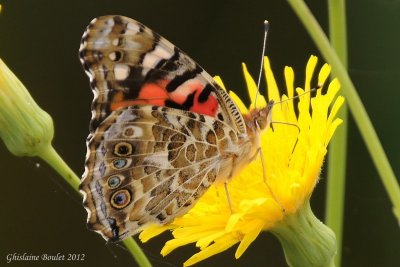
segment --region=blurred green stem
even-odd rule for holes
[[[74,190],[79,193],[79,186],[80,180],[77,176],[69,167],[51,145],[44,147],[38,152],[38,156],[48,163],[53,169],[57,171]],[[140,267],[151,267],[151,264],[145,255],[136,242],[131,236],[123,241],[124,245],[125,245]]]
[[[345,191],[347,148],[347,134],[348,114],[347,105],[344,105],[340,110],[337,116],[343,120],[342,125],[337,129],[333,138],[329,146],[328,163],[326,213],[326,224],[336,233],[337,249],[337,253],[335,259],[335,266],[341,267],[342,240],[343,230],[344,205],[345,199]],[[347,68],[347,44],[346,17],[345,0],[328,0],[329,24],[330,40],[332,45],[346,70]]]
[[[64,178],[64,179],[75,191],[79,193],[79,188],[80,180],[64,161],[51,145],[45,147],[39,151],[38,156],[45,161]]]
[[[393,212],[400,224],[400,189],[396,178],[385,153],[375,130],[370,119],[346,70],[339,58],[331,46],[328,39],[312,14],[306,5],[303,0],[288,0],[288,2],[296,13],[302,22],[327,62],[331,65],[333,73],[339,79],[343,89],[342,91],[346,98],[350,109],[376,167],[393,206]]]

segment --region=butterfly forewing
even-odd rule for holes
[[[143,25],[129,18],[118,16],[103,16],[92,21],[83,36],[80,51],[80,57],[85,70],[89,77],[94,96],[88,142],[85,170],[80,188],[84,195],[84,205],[88,212],[88,225],[94,230],[102,234],[105,239],[119,240],[136,233],[151,223],[166,224],[193,206],[215,180],[221,176],[230,177],[238,164],[235,160],[250,153],[250,143],[246,137],[246,127],[242,116],[234,103],[226,92],[213,82],[212,78],[196,63],[180,50],[165,39]]]
[[[164,38],[135,20],[120,16],[105,16],[94,19],[83,36],[80,49],[80,57],[83,65],[90,79],[92,88],[95,96],[93,103],[93,114],[91,124],[92,131],[108,116],[110,112],[124,106],[131,106],[135,104],[147,104],[171,107],[208,115],[222,119],[235,126],[241,132],[245,131],[242,118],[229,97],[197,63]]]

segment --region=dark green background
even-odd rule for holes
[[[294,66],[298,77],[303,75],[305,64],[310,54],[319,55],[317,50],[287,3],[281,0],[259,1],[234,0],[230,1],[98,1],[10,0],[2,2],[4,11],[0,16],[0,56],[25,84],[39,105],[53,117],[55,125],[54,146],[77,174],[82,174],[86,150],[85,146],[92,96],[87,78],[82,69],[77,55],[81,36],[88,23],[96,16],[108,14],[122,14],[136,19],[160,33],[188,53],[210,73],[221,75],[227,86],[245,97],[245,92],[240,63],[246,62],[251,72],[256,75],[259,64],[262,34],[262,20],[267,19],[271,22],[267,50],[279,79],[284,65]],[[86,260],[80,263],[60,262],[40,263],[40,266],[92,266],[96,263],[102,266],[136,266],[129,253],[120,245],[107,245],[99,235],[85,229],[86,213],[82,207],[80,197],[53,171],[37,158],[15,158],[0,143],[0,215],[0,266],[6,265],[6,254],[11,253],[86,253]],[[400,147],[399,143],[400,53],[400,2],[387,0],[348,0],[349,67],[351,76],[366,107],[396,173],[399,174]],[[349,145],[343,252],[343,266],[396,266],[400,261],[400,232],[391,210],[391,205],[356,127],[350,118]],[[263,232],[239,260],[234,260],[235,247],[196,266],[286,266],[279,242],[271,235]],[[195,252],[194,246],[187,246],[177,250],[164,259],[159,254],[160,249],[169,236],[166,234],[143,245],[144,250],[155,266],[181,266],[182,262]],[[312,200],[312,206],[318,217],[324,218],[325,177],[323,173]],[[327,29],[327,15],[325,1],[307,1],[323,28]],[[35,263],[15,262],[9,266],[29,266]]]

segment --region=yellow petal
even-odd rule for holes
[[[267,231],[280,224],[287,215],[296,213],[310,197],[317,182],[323,161],[327,151],[326,147],[336,128],[342,120],[336,118],[337,112],[343,101],[342,97],[335,98],[340,86],[337,80],[332,81],[328,87],[328,92],[322,96],[321,89],[317,90],[316,96],[311,97],[308,92],[317,61],[316,57],[311,57],[307,65],[305,89],[296,88],[297,94],[306,93],[298,98],[298,106],[294,108],[293,99],[285,96],[280,97],[278,88],[267,58],[264,65],[270,98],[277,102],[273,109],[272,119],[289,124],[289,125],[279,124],[261,133],[261,148],[264,153],[267,185],[263,177],[263,168],[259,158],[247,165],[241,172],[231,179],[228,185],[230,198],[234,212],[232,213],[228,204],[223,184],[212,185],[191,210],[185,215],[174,220],[173,240],[167,242],[161,253],[165,255],[179,247],[193,242],[201,250],[185,262],[184,266],[189,266],[223,251],[240,242],[236,250],[235,257],[239,258],[263,229]],[[257,87],[244,64],[243,69],[251,100],[254,107]],[[285,76],[288,97],[293,97],[295,86],[293,69],[286,67]],[[325,64],[319,72],[319,82],[323,83],[328,79],[330,67]],[[238,96],[232,92],[231,97],[237,104],[242,113],[249,112]],[[257,104],[265,100],[260,96]],[[297,125],[300,129],[290,126],[290,123]],[[282,214],[282,206],[287,210]]]
[[[289,67],[286,66],[284,69],[284,73],[286,85],[287,93],[288,98],[292,98],[294,93],[294,73],[293,68]]]
[[[257,91],[260,89],[258,89],[256,84],[252,77],[249,73],[247,67],[243,62],[242,66],[245,79],[251,103],[250,107],[253,108],[256,106],[258,108],[265,107],[267,103],[266,102],[265,98]]]
[[[318,61],[318,58],[315,56],[311,56],[308,61],[306,67],[306,75],[304,87],[304,91],[306,92],[310,90],[311,88],[311,79],[312,79],[315,68]],[[309,105],[311,96],[310,94],[305,94],[303,98],[305,102],[305,105]]]
[[[336,118],[338,119],[335,119],[332,123],[330,127],[330,131],[329,131],[326,143],[330,143],[329,142],[331,139],[338,126],[343,123],[343,120]]]
[[[164,256],[168,254],[172,251],[179,247],[195,242],[200,239],[214,234],[215,230],[206,231],[200,232],[201,233],[192,230],[185,236],[181,236],[180,238],[176,238],[174,234],[175,239],[169,240],[161,250],[161,254]]]
[[[173,229],[176,226],[169,224],[171,225],[167,225],[161,226],[158,224],[154,224],[147,227],[147,228],[140,233],[139,238],[142,242],[146,242],[152,238],[162,233],[167,230]]]
[[[256,220],[247,226],[248,227],[252,229],[251,231],[244,235],[244,237],[240,243],[235,253],[235,258],[238,259],[245,251],[249,246],[256,238],[259,234],[263,228],[264,222]]]
[[[279,102],[280,100],[280,95],[278,87],[272,70],[270,64],[268,57],[265,57],[264,60],[264,67],[265,75],[267,83],[268,96],[268,100],[274,100],[275,102]]]
[[[332,121],[336,116],[341,106],[343,105],[344,101],[344,97],[340,96],[339,96],[334,103],[332,107],[328,118],[328,122]]]
[[[216,83],[223,89],[226,91],[226,89],[221,78],[219,77],[221,76],[214,76],[213,78]]]
[[[229,94],[230,96],[237,106],[238,107],[241,114],[248,114],[249,112],[249,111],[246,106],[242,101],[233,91],[229,91]]]
[[[321,69],[319,73],[318,80],[318,86],[321,87],[323,86],[329,75],[331,70],[331,68],[329,64],[324,64]]]
[[[217,240],[216,239],[215,243],[203,250],[198,253],[195,254],[184,263],[184,266],[190,266],[196,263],[214,255],[226,250],[238,242],[237,238],[231,235],[227,235]]]
[[[248,71],[246,64],[242,63],[242,68],[245,80],[247,87],[248,93],[250,98],[250,102],[253,103],[254,103],[256,94],[257,92],[257,86],[255,82],[252,77]]]
[[[231,215],[228,220],[226,225],[225,230],[227,232],[232,232],[235,227],[238,221],[242,218],[243,214],[241,213],[238,213]]]
[[[294,72],[292,68],[290,67],[285,67],[284,72],[285,79],[287,91],[287,95],[289,99],[293,98],[294,94]],[[289,110],[288,118],[290,118],[290,121],[294,123],[296,115],[294,109],[293,101],[286,101],[287,105],[289,106],[288,110]]]
[[[224,231],[220,231],[222,232],[217,232],[215,233],[200,239],[196,242],[196,246],[203,250],[208,246],[215,240],[220,238],[221,237],[227,233]]]

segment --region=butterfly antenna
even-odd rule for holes
[[[313,92],[317,91],[317,90],[322,88],[322,86],[318,86],[317,88],[312,88],[308,91],[302,93],[292,97],[288,98],[287,99],[276,102],[274,102],[274,105],[281,104],[285,102],[291,101],[295,99],[299,99],[301,96],[312,93]]]
[[[260,85],[262,73],[263,72],[264,58],[266,49],[267,33],[268,35],[269,26],[269,22],[266,20],[264,20],[264,33],[262,51],[261,60],[259,74],[257,84],[257,91],[256,93],[254,107],[256,107],[257,100],[259,93],[260,89]]]

